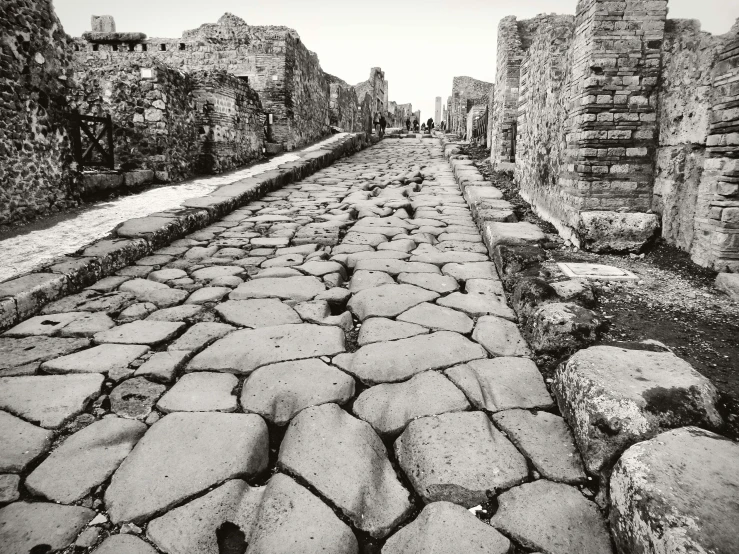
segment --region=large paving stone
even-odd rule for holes
[[[480,520],[463,507],[447,502],[434,502],[426,506],[416,519],[387,540],[382,550],[382,554],[453,554],[466,553],[509,554],[511,547],[510,541],[493,528]]]
[[[437,372],[430,371],[421,373],[402,383],[377,385],[366,390],[355,400],[352,411],[361,419],[368,422],[380,435],[396,435],[403,431],[407,424],[416,418],[443,413],[468,410],[471,406],[462,392],[447,379]]]
[[[435,300],[439,295],[432,291],[409,285],[388,284],[369,289],[362,290],[354,295],[348,303],[349,308],[361,321],[371,317],[394,317],[414,306],[421,303]]]
[[[227,482],[203,496],[172,510],[150,522],[147,528],[147,536],[158,548],[170,554],[220,554],[217,538],[217,531],[224,523],[229,522],[237,526],[244,534],[248,541],[259,514],[259,508],[264,497],[265,487],[250,487],[244,480],[234,479]]]
[[[150,350],[149,346],[139,345],[104,344],[43,363],[41,368],[44,372],[54,374],[83,373],[97,373],[110,374],[116,380],[134,373],[134,369],[129,369],[129,364]]]
[[[69,437],[28,476],[24,484],[32,494],[42,496],[53,501],[68,504],[72,503],[86,496],[91,490],[104,482],[117,468],[147,430],[146,425],[140,422],[112,417],[95,422]]]
[[[365,289],[370,289],[388,284],[394,284],[395,282],[393,278],[388,274],[380,271],[356,271],[353,275],[348,289],[355,294]]]
[[[370,318],[362,323],[358,337],[358,342],[359,346],[379,342],[401,339],[429,333],[429,329],[416,324],[393,320],[385,318]]]
[[[472,317],[479,317],[489,315],[496,316],[511,321],[516,321],[517,318],[515,313],[506,303],[505,298],[492,295],[471,294],[469,290],[467,294],[455,292],[437,300],[437,304],[463,312]]]
[[[112,329],[98,333],[94,337],[95,343],[133,344],[156,345],[168,341],[175,337],[187,324],[180,322],[173,322],[151,321],[147,320],[145,321],[136,321],[118,326]]]
[[[343,331],[338,327],[307,324],[285,325],[254,329],[236,331],[217,341],[195,357],[188,365],[188,371],[220,371],[241,374],[248,374],[262,366],[284,361],[323,356],[331,356],[345,351]]]
[[[613,552],[610,537],[604,519],[596,505],[585,498],[577,489],[570,486],[545,480],[540,480],[522,485],[505,492],[498,497],[499,507],[491,521],[491,525],[531,550],[554,554],[609,554]]]
[[[421,273],[440,274],[441,272],[437,266],[432,264],[416,262],[409,262],[401,260],[387,259],[365,259],[357,262],[355,266],[355,271],[379,271],[387,273],[393,276],[396,276],[402,273]]]
[[[157,554],[157,551],[150,545],[141,539],[133,535],[125,534],[109,536],[98,548],[93,551],[93,554]]]
[[[0,409],[10,412],[24,419],[49,429],[57,429],[74,416],[83,411],[89,401],[99,395],[104,378],[101,374],[81,375],[26,376],[5,378],[0,378]]]
[[[18,339],[12,338],[0,338],[0,376],[34,374],[42,362],[80,350],[88,346],[91,342],[85,338],[27,337]]]
[[[588,471],[595,473],[612,465],[621,453],[632,444],[650,438],[667,429],[691,425],[717,427],[723,422],[716,409],[718,395],[714,386],[688,363],[669,352],[656,352],[607,346],[596,346],[578,352],[558,368],[555,374],[553,389],[562,414],[571,426]]]
[[[621,457],[614,467],[610,480],[611,526],[617,548],[622,552],[739,552],[739,535],[736,530],[739,516],[739,445],[731,440],[695,427],[688,427],[665,432],[651,439],[631,446]]]
[[[154,383],[142,377],[137,377],[125,381],[114,388],[109,397],[112,411],[119,416],[130,419],[144,420],[151,412],[159,397],[163,394],[166,389],[165,385]]]
[[[289,426],[280,448],[278,465],[287,471],[305,480],[350,519],[356,527],[376,538],[385,537],[407,517],[412,509],[408,491],[400,483],[388,458],[385,447],[370,425],[349,415],[334,403],[308,408],[295,417]]]
[[[528,359],[512,357],[497,358],[476,360],[447,369],[445,373],[466,395],[470,401],[476,408],[494,412],[516,408],[550,408],[554,403],[547,390],[542,377],[534,362]]]
[[[105,504],[112,522],[117,523],[128,521],[141,523],[204,490],[236,476],[252,477],[266,469],[268,458],[268,433],[266,425],[260,417],[252,414],[198,413],[174,413],[166,416],[152,426],[115,473],[105,495]]]
[[[215,322],[204,322],[195,324],[191,327],[181,336],[169,345],[167,349],[172,352],[177,351],[187,351],[196,352],[201,350],[209,344],[235,330],[234,326]]]
[[[258,518],[250,536],[248,554],[270,554],[280,552],[297,552],[309,554],[357,554],[358,546],[356,538],[350,527],[340,520],[329,507],[314,495],[286,475],[276,474],[271,478],[266,487]]]
[[[396,318],[400,321],[409,322],[424,326],[436,330],[441,330],[452,331],[464,334],[471,332],[474,326],[474,322],[466,315],[458,311],[428,303],[421,303],[404,312]]]
[[[496,413],[492,417],[494,422],[532,463],[543,477],[555,481],[575,484],[586,481],[586,477],[580,455],[575,445],[572,433],[562,417],[543,411],[533,413],[526,410],[515,409]]]
[[[171,288],[167,285],[146,279],[133,279],[122,284],[119,288],[120,291],[129,293],[135,296],[140,302],[151,302],[161,308],[166,308],[174,306],[181,303],[186,299],[188,295],[187,291]]]
[[[220,373],[203,372],[183,375],[175,385],[160,398],[156,405],[159,410],[165,413],[181,411],[192,412],[206,412],[210,411],[227,412],[233,412],[237,410],[237,401],[233,393],[238,384],[238,379],[233,375]]]
[[[475,327],[472,338],[483,346],[491,355],[503,357],[518,356],[530,356],[531,352],[516,324],[496,316],[485,316],[479,318]]]
[[[227,322],[236,325],[251,328],[265,327],[297,323],[301,323],[300,317],[294,309],[276,298],[267,299],[231,300],[220,304],[215,307],[216,312]]]
[[[300,277],[270,278],[255,279],[239,285],[229,296],[229,300],[245,300],[255,298],[273,298],[288,299],[300,301],[312,300],[318,294],[324,291],[326,287],[318,278],[311,276],[301,276]]]
[[[409,284],[430,290],[439,293],[445,293],[454,291],[459,289],[459,285],[455,279],[448,276],[429,273],[400,273],[397,278],[399,283],[404,284]]]
[[[21,473],[32,462],[51,448],[53,433],[26,422],[4,411],[0,411],[0,452],[0,473]]]
[[[350,376],[318,359],[310,359],[286,362],[265,366],[252,373],[244,384],[241,395],[241,405],[245,411],[257,413],[274,424],[285,425],[301,410],[308,407],[328,403],[344,404],[354,396],[355,382]]]
[[[34,554],[60,551],[70,545],[81,531],[96,514],[93,510],[76,506],[65,506],[49,503],[36,503],[16,502],[0,509],[0,548],[3,554]]]
[[[507,488],[524,481],[528,475],[526,460],[503,434],[495,428],[483,412],[465,412],[461,413],[450,413],[418,419],[411,422],[395,443],[396,456],[401,467],[417,492],[426,502],[449,501],[469,508],[487,502],[486,491],[498,488]]]
[[[374,343],[361,347],[353,356],[346,370],[366,384],[403,381],[422,371],[441,369],[486,356],[484,349],[457,333],[442,331],[426,335],[421,335],[405,339],[381,343]]]
[[[90,315],[83,312],[70,312],[68,313],[59,313],[51,315],[43,315],[30,318],[15,326],[3,333],[2,337],[46,336],[57,335],[67,325],[77,319],[85,315]]]
[[[485,262],[457,263],[450,263],[443,266],[441,271],[443,275],[452,277],[459,281],[465,281],[473,279],[485,279],[498,280],[498,276],[494,264],[491,262],[487,261]]]

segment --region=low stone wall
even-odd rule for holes
[[[206,196],[185,201],[181,208],[127,221],[116,228],[113,238],[100,240],[81,250],[78,254],[62,257],[53,264],[38,271],[0,283],[0,331],[7,329],[34,315],[44,304],[82,289],[147,255],[175,240],[206,226],[247,203],[287,184],[301,179],[329,165],[339,158],[359,151],[369,145],[365,133],[357,133],[316,150],[300,152],[300,160],[287,163],[274,170],[218,188]]]
[[[114,126],[114,152],[116,164],[125,169],[150,169],[155,171],[158,180],[166,182],[184,179],[195,174],[199,156],[199,136],[196,124],[195,100],[191,78],[161,63],[151,60],[144,64],[135,59],[115,58],[92,58],[75,73],[73,86],[69,95],[69,106],[83,114],[94,115],[111,115]]]
[[[73,169],[71,144],[68,129],[66,93],[72,75],[70,59],[66,46],[68,39],[54,11],[50,0],[31,2],[24,0],[6,0],[0,6],[0,153],[0,225],[26,220],[76,205],[77,193]]]
[[[192,74],[193,95],[195,100],[195,121],[198,131],[199,156],[196,168],[198,173],[208,174],[219,173],[253,162],[261,157],[265,139],[264,128],[265,117],[258,94],[244,81],[222,71],[213,72],[199,71]]]

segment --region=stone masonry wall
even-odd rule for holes
[[[689,252],[693,249],[696,212],[705,212],[707,203],[703,197],[698,207],[699,190],[702,177],[711,115],[712,73],[725,40],[700,31],[700,23],[696,21],[667,20],[665,38],[662,53],[663,64],[660,82],[658,118],[660,126],[656,163],[654,191],[652,207],[661,217],[663,237],[669,242]]]
[[[49,0],[3,0],[0,7],[0,226],[66,208],[75,203],[76,192],[72,161],[71,143],[64,114],[68,109],[66,101],[67,88],[72,74],[66,36]]]
[[[269,134],[269,140],[282,143],[289,150],[319,138],[328,132],[328,110],[329,84],[319,66],[317,57],[306,49],[295,31],[284,26],[249,26],[244,20],[226,13],[217,23],[203,25],[196,29],[185,31],[181,38],[137,38],[131,33],[120,33],[115,41],[106,36],[96,37],[96,33],[87,33],[75,42],[76,58],[81,64],[92,57],[135,59],[145,66],[148,60],[158,60],[184,72],[222,70],[245,80],[259,95],[264,110],[273,115],[273,124]],[[301,107],[300,103],[306,96],[305,87],[325,102],[318,110],[312,101]],[[320,118],[316,123],[305,121],[311,113]]]
[[[145,66],[137,59],[128,59],[115,56],[108,57],[94,56],[85,64],[84,69],[75,73],[74,86],[69,95],[69,105],[81,113],[102,116],[110,113],[114,124],[114,148],[116,164],[124,169],[150,169],[155,171],[159,180],[165,181],[185,179],[195,174],[199,158],[199,139],[192,82],[191,77],[154,60],[145,60]]]
[[[517,122],[517,129],[515,178],[521,189],[521,194],[537,206],[546,204],[550,212],[559,214],[565,210],[559,204],[562,198],[558,196],[559,177],[565,155],[565,125],[570,99],[566,93],[565,86],[570,70],[571,59],[567,54],[573,39],[574,17],[566,15],[560,16],[538,16],[532,28],[531,44],[520,65],[520,95]]]
[[[330,86],[330,124],[346,131],[353,131],[360,130],[357,128],[358,114],[358,106],[357,97],[354,88],[348,85],[340,83],[332,83]]]
[[[467,130],[468,113],[473,105],[487,104],[488,98],[492,88],[493,84],[466,76],[455,76],[453,79],[449,119],[450,126],[449,131],[465,137]]]
[[[258,94],[251,89],[247,83],[222,71],[206,72],[192,73],[192,82],[196,113],[195,120],[198,129],[199,155],[197,167],[198,173],[210,174],[223,172],[254,161],[261,157],[264,141],[264,116]]]
[[[387,99],[387,93],[386,88],[387,82],[384,78],[384,72],[378,67],[371,68],[369,79],[356,85],[355,88],[358,98],[363,98],[366,93],[370,95],[373,118],[375,113],[385,114],[388,110]]]

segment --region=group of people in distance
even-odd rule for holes
[[[384,136],[387,125],[387,121],[383,114],[376,113],[373,120],[373,126],[380,137]],[[405,125],[408,132],[413,128],[414,132],[419,132],[419,122],[415,117],[412,123],[410,118],[406,118]],[[420,125],[420,130],[425,133],[431,133],[435,126],[433,118],[429,118],[426,123]]]

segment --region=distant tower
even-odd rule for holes
[[[440,97],[436,97],[435,102],[435,114],[434,119],[435,125],[439,125],[441,123],[442,117],[442,98]]]

